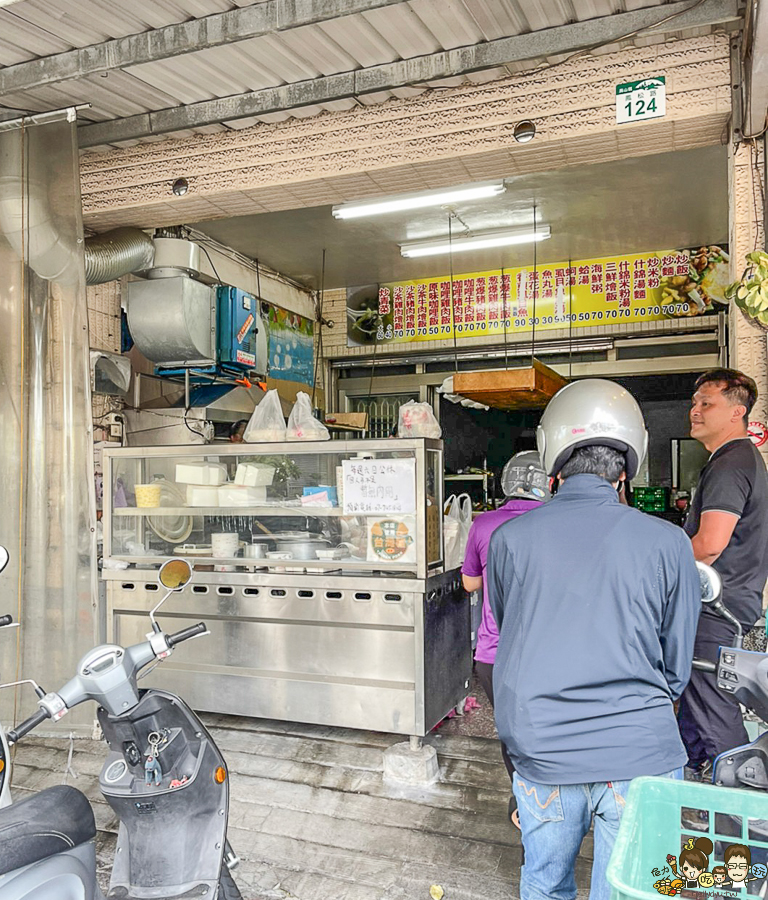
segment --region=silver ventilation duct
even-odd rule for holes
[[[154,257],[154,245],[152,239],[138,228],[123,227],[85,239],[85,264],[86,284],[93,285],[105,283],[136,271],[148,269],[152,266]]]
[[[65,284],[74,284],[80,276],[81,240],[61,224],[67,221],[67,210],[58,210],[51,186],[44,182],[22,177],[24,171],[44,170],[47,160],[38,158],[46,151],[42,142],[18,142],[4,144],[0,167],[0,230],[20,258],[24,259],[40,278]],[[137,228],[120,228],[85,240],[84,249],[87,284],[98,284],[113,280],[137,270],[151,268],[154,255],[153,241]],[[23,151],[28,151],[29,158],[23,157]]]

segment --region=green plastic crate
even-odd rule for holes
[[[663,512],[669,508],[669,488],[661,486],[639,486],[633,489],[633,503],[636,508],[649,512]]]
[[[766,896],[766,864],[768,860],[768,796],[760,792],[716,787],[711,785],[661,778],[642,777],[634,780],[630,786],[616,842],[607,870],[612,900],[659,900],[662,896],[653,885],[664,877],[675,879],[666,857],[671,854],[677,859],[687,840],[707,836],[713,844],[708,870],[723,863],[723,853],[729,844],[747,845],[751,853],[752,869],[757,878],[749,883],[746,889],[717,889],[713,886],[700,886],[695,892],[683,886],[681,900],[687,897],[704,899],[718,896],[747,898],[752,895]]]

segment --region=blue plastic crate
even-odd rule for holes
[[[725,850],[729,845],[740,844],[749,848],[754,879],[740,889],[717,889],[715,885],[702,884],[695,890],[683,886],[678,896],[707,900],[711,897],[745,897],[751,895],[766,895],[766,866],[768,862],[768,797],[765,793],[715,787],[711,785],[660,778],[637,778],[630,786],[616,842],[607,871],[612,900],[658,900],[663,895],[653,886],[664,878],[675,879],[668,856],[674,856],[676,863],[686,843],[701,837],[708,837],[713,846],[707,871],[723,863]]]

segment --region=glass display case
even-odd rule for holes
[[[126,646],[144,638],[148,613],[158,602],[157,568],[165,559],[181,555],[193,564],[193,581],[169,597],[157,613],[168,632],[204,620],[211,634],[196,643],[191,657],[182,650],[150,675],[153,684],[180,693],[195,709],[410,735],[424,735],[467,695],[472,665],[469,604],[457,570],[444,572],[442,547],[443,443],[425,439],[379,439],[369,440],[121,448],[104,452],[104,562],[106,639]]]
[[[344,572],[360,575],[408,575],[423,578],[442,564],[442,447],[440,442],[415,439],[136,448],[105,451],[105,484],[111,487],[106,505],[104,556],[143,567],[177,554],[191,559],[198,567],[213,566],[215,571],[254,571],[303,573]]]

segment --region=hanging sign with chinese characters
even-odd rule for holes
[[[665,76],[658,76],[645,78],[640,80],[616,85],[616,124],[623,124],[665,116],[666,110]]]
[[[535,271],[532,267],[384,284],[369,290],[349,288],[347,298],[348,346],[429,341],[482,336],[503,340],[503,336],[530,332],[535,322],[536,331],[652,321],[714,313],[713,302],[725,304],[724,291],[729,279],[727,251],[713,245],[689,251],[658,251],[626,256],[541,265]]]

